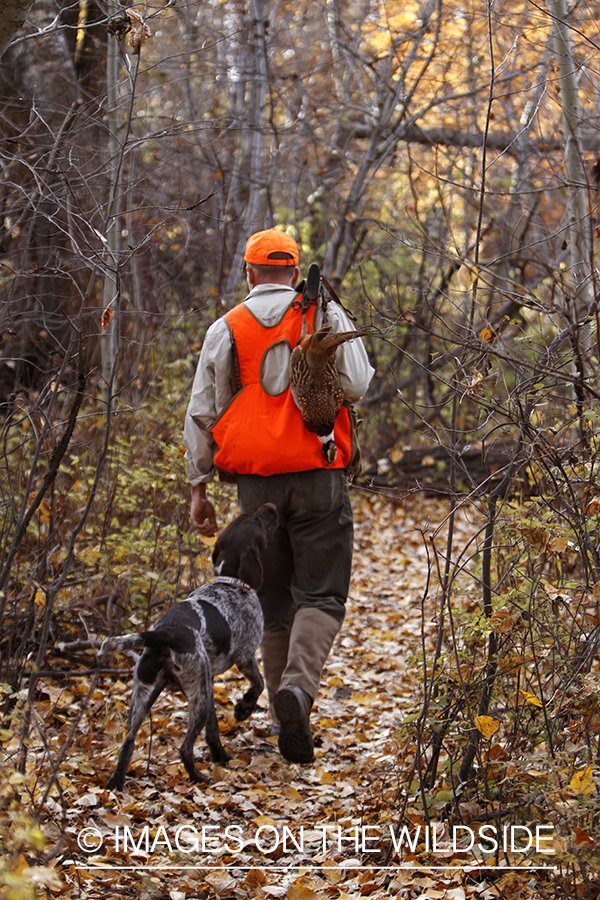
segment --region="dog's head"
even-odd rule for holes
[[[267,502],[252,515],[242,514],[227,526],[216,542],[212,555],[214,570],[216,575],[238,578],[256,590],[260,588],[263,578],[261,555],[264,549],[274,536],[278,521],[276,506]]]

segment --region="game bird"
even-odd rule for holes
[[[292,394],[300,412],[305,427],[311,432],[316,434],[323,445],[323,455],[328,465],[335,461],[337,454],[333,433],[335,421],[344,399],[336,359],[336,350],[344,343],[364,335],[364,331],[333,332],[331,324],[324,324],[317,332],[309,334],[305,317],[298,343],[292,352],[290,362],[290,379]],[[302,300],[314,293],[315,268],[318,288],[319,268],[314,264],[310,267]]]

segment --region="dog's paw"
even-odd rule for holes
[[[189,777],[192,782],[202,784],[210,784],[210,779],[201,773],[197,768],[194,761],[193,753],[190,753],[186,747],[180,749],[180,757]]]
[[[124,779],[122,779],[113,774],[107,783],[106,788],[107,790],[118,791],[122,791],[124,784]]]
[[[237,722],[243,721],[250,717],[250,716],[256,707],[256,701],[248,701],[242,698],[236,702],[234,709],[234,717]]]
[[[218,748],[209,748],[210,750],[211,761],[214,763],[220,763],[226,765],[233,758],[222,746]]]
[[[210,782],[210,779],[202,774],[197,769],[193,772],[188,772],[190,779],[193,783],[206,784],[207,786]]]

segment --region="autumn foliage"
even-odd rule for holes
[[[598,158],[598,26],[588,7],[519,2],[456,5],[439,2],[200,0],[119,8],[94,1],[35,0],[0,63],[2,218],[0,249],[1,344],[0,541],[1,842],[0,896],[15,900],[41,895],[278,898],[415,897],[596,897],[598,890],[598,756],[600,745],[600,518],[596,269]],[[285,766],[267,734],[267,702],[246,726],[233,726],[234,671],[217,684],[220,718],[236,757],[227,769],[202,764],[214,779],[206,789],[188,785],[176,755],[186,710],[179,698],[163,700],[142,732],[124,795],[111,795],[104,787],[125,726],[131,659],[99,671],[92,645],[110,633],[144,629],[167,607],[210,575],[208,550],[190,530],[180,431],[203,334],[210,323],[244,296],[241,256],[249,233],[274,224],[298,240],[303,267],[316,260],[358,323],[377,373],[359,408],[364,471],[352,488],[358,530],[349,614],[326,670],[315,712],[317,763],[309,769]],[[142,866],[190,863],[190,853],[168,844],[181,824],[236,829],[263,842],[222,847],[174,875]],[[124,865],[127,854],[113,836],[127,826],[136,842],[136,871],[107,872],[89,865]],[[236,511],[234,489],[216,483],[211,490],[223,522]],[[97,853],[77,841],[84,827],[103,839]],[[509,845],[515,833],[534,842]]]

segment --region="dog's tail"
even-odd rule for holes
[[[104,640],[98,653],[98,659],[102,660],[116,652],[121,652],[130,650],[143,649],[146,645],[145,640],[146,632],[142,633],[110,637]]]
[[[195,645],[192,632],[187,628],[163,630],[159,629],[134,634],[111,637],[104,640],[97,657],[101,661],[113,653],[148,648],[154,649],[160,652],[167,648],[179,652],[193,652]]]

